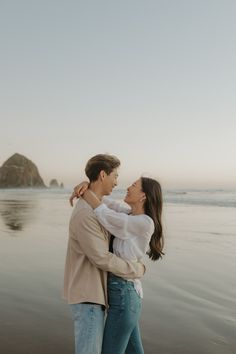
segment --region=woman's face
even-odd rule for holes
[[[131,205],[133,204],[140,203],[140,201],[144,201],[145,199],[145,194],[142,190],[141,179],[137,179],[132,185],[127,188],[127,193],[124,200],[127,204]]]

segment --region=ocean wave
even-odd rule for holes
[[[215,191],[216,192],[210,191],[200,191],[196,192],[189,192],[186,194],[170,194],[168,193],[164,194],[164,201],[168,203],[183,204],[202,205],[207,206],[228,207],[232,208],[236,208],[236,193],[234,192],[229,192],[221,191],[223,192]]]

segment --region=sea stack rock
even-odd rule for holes
[[[0,169],[0,188],[18,188],[37,187],[44,188],[45,186],[44,182],[39,173],[36,165],[31,161],[24,156],[17,153],[12,156],[6,161],[4,163]]]
[[[52,179],[50,182],[49,186],[51,187],[49,188],[59,188],[59,185],[57,179]]]

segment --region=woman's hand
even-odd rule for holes
[[[69,199],[71,207],[72,205],[73,207],[73,200],[76,198],[77,199],[84,194],[84,192],[88,189],[89,185],[90,184],[86,181],[83,182],[78,185],[74,187],[74,190]]]

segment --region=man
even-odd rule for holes
[[[129,279],[132,278],[140,278],[144,273],[144,268],[143,264],[126,261],[109,252],[109,241],[110,235],[98,222],[92,208],[80,197],[72,214],[70,221],[68,246],[66,259],[64,283],[64,296],[70,305],[74,318],[75,348],[76,354],[101,354],[104,323],[104,309],[108,307],[107,296],[107,271],[111,272],[118,276]],[[120,165],[120,161],[116,157],[105,154],[100,154],[91,158],[87,163],[85,170],[87,176],[90,182],[89,188],[93,191],[100,200],[104,195],[109,195],[117,184],[117,170]]]

